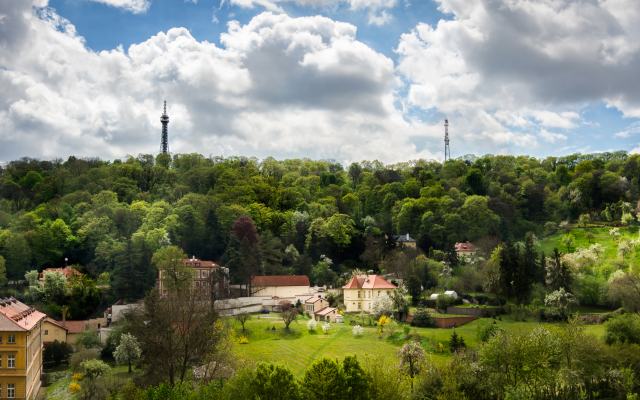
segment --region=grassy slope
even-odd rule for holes
[[[71,394],[69,388],[74,379],[71,378],[60,380],[46,388],[45,400],[73,400],[80,399],[80,393]],[[131,374],[128,373],[128,366],[116,366],[111,360],[106,362],[112,367],[111,373],[123,378],[129,379],[133,377],[133,373]],[[54,369],[51,371],[62,372],[72,372],[70,365],[62,365]],[[82,387],[83,383],[81,380],[78,384]]]
[[[570,247],[569,252],[574,252],[578,246],[587,247],[595,243],[600,243],[605,250],[604,259],[612,259],[616,257],[617,245],[612,239],[609,234],[610,228],[592,228],[584,229],[580,228],[571,230],[571,234],[575,237],[576,243]],[[553,252],[553,248],[557,246],[561,253],[567,253],[567,247],[560,241],[565,233],[561,231],[558,231],[549,237],[540,240],[540,251],[544,251],[548,258]],[[638,234],[638,227],[633,226],[629,228],[621,227],[620,230],[621,235],[629,234],[634,236]],[[586,232],[591,232],[596,236],[589,242],[585,237]]]
[[[324,356],[342,358],[347,354],[356,354],[361,360],[367,355],[381,355],[389,359],[395,360],[397,350],[405,343],[401,325],[391,339],[385,334],[385,339],[381,340],[377,338],[377,327],[364,326],[365,334],[359,338],[354,337],[351,326],[347,323],[341,324],[333,324],[332,332],[325,336],[319,326],[316,334],[309,334],[306,328],[307,319],[301,319],[298,324],[291,324],[291,333],[286,332],[282,323],[275,319],[259,319],[255,316],[246,325],[247,331],[243,333],[251,340],[249,344],[239,345],[240,350],[255,361],[280,362],[290,367],[297,376],[301,375],[306,367],[317,357]],[[412,328],[411,332],[417,331],[423,337],[423,348],[432,352],[429,342],[432,335],[447,348],[452,329]],[[477,326],[494,323],[492,319],[483,318],[472,322],[456,329],[457,333],[463,335],[468,346],[479,347],[475,337]],[[512,330],[535,326],[538,322],[515,322],[507,315],[498,324],[508,330]],[[433,358],[436,363],[443,363],[449,360],[451,356],[448,352],[443,353],[433,352]],[[602,326],[587,326],[587,332],[598,335],[602,334]],[[241,326],[231,321],[232,326],[242,335]],[[276,326],[277,331],[266,331],[267,327]],[[557,326],[557,324],[544,324],[548,326]]]

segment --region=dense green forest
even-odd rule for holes
[[[344,275],[355,268],[387,272],[400,269],[417,256],[397,246],[391,235],[410,233],[429,260],[450,253],[454,242],[519,241],[530,231],[540,235],[564,221],[618,221],[626,214],[634,214],[639,195],[640,156],[621,151],[612,153],[578,154],[540,159],[528,156],[488,155],[481,157],[469,155],[443,163],[424,159],[389,165],[374,160],[344,166],[334,160],[229,158],[207,157],[198,154],[142,155],[111,161],[94,158],[76,158],[44,160],[24,158],[0,166],[0,254],[8,282],[22,280],[28,271],[64,266],[65,258],[92,279],[109,279],[112,299],[141,298],[153,285],[158,272],[151,258],[161,247],[171,244],[200,259],[216,261],[229,268],[232,281],[242,283],[252,274],[308,274],[314,283],[339,284]],[[417,273],[424,287],[437,286],[442,270]]]

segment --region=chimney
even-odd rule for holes
[[[410,238],[408,232],[406,235],[406,240],[408,241]]]
[[[63,306],[62,321],[62,325],[65,329],[66,327],[66,319],[67,307]]]

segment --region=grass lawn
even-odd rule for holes
[[[384,339],[378,339],[377,326],[364,326],[364,335],[356,338],[348,321],[353,316],[345,315],[346,322],[342,324],[332,324],[331,332],[325,335],[319,325],[316,333],[309,333],[306,328],[307,318],[301,317],[298,324],[292,322],[289,333],[284,328],[283,323],[276,319],[254,318],[245,324],[246,330],[243,334],[240,324],[229,318],[229,323],[240,334],[249,337],[250,344],[239,345],[240,351],[255,361],[280,362],[291,368],[297,376],[301,376],[307,366],[317,357],[326,356],[342,359],[346,354],[356,354],[361,360],[367,355],[381,355],[392,360],[396,359],[397,350],[405,343],[403,329],[405,324],[401,323],[394,335],[389,338],[387,330],[383,335]],[[419,328],[411,327],[411,334],[415,331],[421,335],[423,348],[432,353],[434,362],[441,364],[446,362],[452,357],[447,348],[453,329]],[[477,348],[476,331],[478,326],[492,324],[494,320],[489,318],[481,318],[456,329],[457,334],[462,334],[468,346]],[[495,321],[507,330],[514,330],[534,326],[539,323],[533,320],[526,322],[517,322],[510,316],[502,316],[503,321]],[[600,324],[586,327],[588,333],[599,335],[604,331]],[[438,342],[442,343],[446,349],[444,353],[435,352]],[[559,324],[544,324],[554,327]],[[276,331],[270,330],[275,325]],[[435,347],[429,343],[435,343]]]
[[[592,244],[596,243],[600,243],[603,247],[605,251],[604,255],[605,259],[612,259],[617,257],[617,245],[609,234],[610,228],[590,228],[586,229],[580,228],[572,229],[570,233],[575,237],[575,244],[572,245],[569,252],[574,252],[577,247],[588,247]],[[539,240],[540,246],[539,251],[543,251],[547,256],[551,256],[554,247],[558,247],[561,253],[567,253],[567,247],[561,241],[562,237],[566,234],[559,230],[549,237]],[[638,227],[632,226],[628,228],[620,226],[619,230],[621,235],[629,234],[634,236],[638,234]],[[584,236],[588,232],[594,233],[594,238],[590,241]]]

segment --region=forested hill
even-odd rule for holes
[[[250,273],[310,275],[314,283],[330,282],[349,268],[373,269],[392,268],[385,249],[392,248],[391,234],[411,234],[422,250],[447,250],[457,241],[474,241],[489,234],[505,240],[522,238],[527,231],[542,231],[545,222],[577,219],[583,213],[611,221],[638,200],[639,156],[618,152],[537,159],[526,156],[467,156],[445,162],[419,160],[390,165],[368,160],[345,167],[333,160],[229,158],[207,158],[199,154],[147,155],[112,161],[72,157],[47,161],[25,158],[3,165],[0,170],[0,254],[6,261],[7,279],[23,279],[26,271],[64,265],[65,257],[94,277],[108,271],[116,298],[138,298],[153,285],[156,274],[151,256],[164,244],[170,243],[201,259],[219,261],[230,267],[234,281]],[[249,240],[241,242],[229,233],[236,220],[249,215],[259,236],[251,236],[251,227],[236,225]]]

